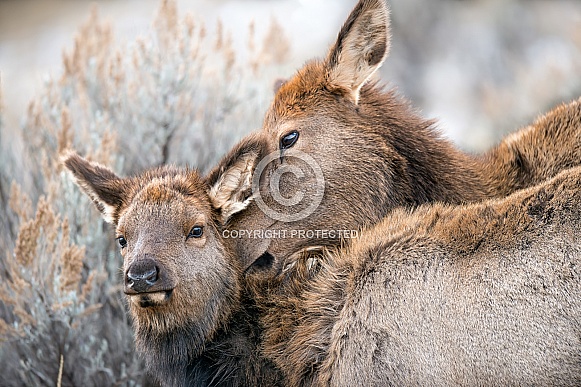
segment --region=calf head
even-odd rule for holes
[[[240,292],[238,260],[234,259],[222,242],[218,212],[212,205],[207,187],[196,171],[171,167],[165,167],[145,172],[135,177],[121,178],[105,167],[88,161],[71,152],[64,157],[64,164],[74,176],[78,185],[94,202],[106,221],[114,226],[123,261],[124,290],[134,322],[138,350],[144,353],[148,365],[161,374],[172,373],[168,377],[180,379],[180,374],[202,350],[205,344],[226,321],[239,305]],[[232,171],[239,176],[244,169],[235,164]],[[222,177],[229,182],[229,174],[226,170]],[[225,197],[216,187],[214,194]]]

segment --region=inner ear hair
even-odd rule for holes
[[[217,209],[221,211],[223,223],[226,223],[232,215],[244,209],[250,204],[253,199],[252,194],[252,181],[254,170],[260,159],[264,151],[265,145],[262,137],[258,134],[254,134],[247,137],[226,156],[221,161],[208,175],[205,179],[209,187],[209,195],[213,205]]]
[[[246,208],[250,203],[252,199],[250,193],[252,182],[252,173],[254,169],[254,157],[247,158],[243,158],[229,168],[219,177],[217,182],[210,189],[210,197],[214,206],[221,210],[222,218],[224,224],[234,214]]]
[[[326,61],[327,73],[327,81],[331,89],[341,89],[350,96],[354,103],[358,103],[360,90],[361,88],[381,66],[388,54],[390,46],[389,17],[389,11],[384,1],[380,0],[362,0],[355,7],[340,31],[336,42],[330,51]]]
[[[75,183],[89,196],[101,213],[105,221],[112,224],[116,224],[116,216],[118,209],[122,206],[125,194],[125,187],[124,180],[120,178],[108,168],[100,164],[86,160],[73,151],[66,151],[61,157],[62,163],[75,179]]]

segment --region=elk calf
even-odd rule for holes
[[[85,193],[91,197],[106,220],[114,225],[124,261],[125,292],[135,327],[137,349],[145,356],[147,367],[165,385],[320,385],[461,384],[525,384],[538,383],[577,384],[581,382],[581,234],[581,167],[570,170],[541,185],[495,201],[466,206],[426,205],[412,212],[401,208],[367,231],[347,249],[321,256],[318,271],[304,270],[304,262],[299,260],[293,276],[278,275],[265,287],[245,283],[240,263],[232,254],[228,239],[221,238],[220,210],[212,206],[211,194],[230,200],[228,192],[212,190],[194,171],[167,167],[145,172],[133,178],[120,178],[106,168],[70,153],[63,161]],[[239,176],[245,167],[244,162],[223,172]]]
[[[147,171],[133,178],[121,178],[105,167],[85,160],[73,153],[64,156],[64,165],[74,176],[78,185],[94,202],[106,221],[113,225],[123,258],[124,288],[134,326],[137,349],[144,355],[148,369],[166,386],[208,385],[278,385],[279,376],[272,364],[259,356],[256,343],[259,339],[257,315],[252,312],[252,302],[244,292],[241,283],[239,262],[223,244],[221,236],[222,226],[219,221],[216,209],[212,207],[205,183],[195,171],[168,167]]]

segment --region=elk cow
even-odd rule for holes
[[[282,277],[257,291],[264,293],[256,303],[269,305],[261,321],[265,329],[264,354],[283,370],[289,385],[466,385],[580,385],[581,376],[581,167],[575,167],[542,184],[504,198],[471,205],[455,206],[441,204],[425,205],[412,212],[405,209],[395,210],[377,225],[367,230],[347,248],[322,258],[322,266],[314,277],[307,269],[300,270],[306,277],[293,276],[289,284]]]
[[[221,212],[211,204],[212,188],[192,170],[165,167],[130,178],[120,178],[106,168],[69,153],[63,161],[85,193],[90,196],[107,221],[114,225],[124,260],[125,291],[134,323],[138,350],[144,354],[149,370],[165,385],[480,385],[580,385],[581,375],[581,167],[570,169],[549,181],[503,198],[470,205],[427,204],[414,210],[397,209],[346,248],[320,256],[317,269],[306,270],[304,260],[299,259],[291,277],[283,273],[269,280],[267,286],[256,286],[245,280],[242,268],[229,246],[230,240],[221,237]]]
[[[472,156],[461,152],[438,134],[434,121],[423,119],[401,98],[370,80],[387,56],[390,42],[388,10],[383,0],[361,0],[351,13],[325,59],[311,61],[279,88],[265,117],[262,130],[242,140],[206,178],[217,191],[229,193],[216,197],[215,205],[223,210],[228,229],[239,231],[235,251],[247,273],[263,273],[275,275],[292,263],[297,252],[303,250],[316,250],[338,245],[341,239],[321,233],[302,238],[295,230],[355,230],[378,222],[396,206],[412,207],[429,202],[465,203],[505,196],[519,189],[534,185],[581,161],[581,101],[558,107],[539,119],[534,124],[511,135],[483,156]],[[224,171],[237,164],[242,166],[236,176],[224,176]],[[293,239],[276,237],[294,233]],[[231,196],[237,197],[231,204],[225,198]]]

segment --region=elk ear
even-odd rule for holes
[[[118,218],[118,211],[124,202],[126,185],[124,184],[122,179],[109,169],[97,163],[90,162],[74,152],[70,151],[62,155],[61,159],[64,165],[73,175],[76,183],[92,200],[101,213],[106,222],[116,225]]]
[[[210,188],[209,195],[215,208],[220,209],[222,216],[223,225],[236,213],[246,208],[253,201],[252,190],[252,182],[254,170],[260,159],[264,148],[263,142],[259,140],[258,135],[252,135],[241,141],[228,155],[226,155],[222,160],[210,173],[206,178]]]
[[[356,105],[358,103],[360,90],[365,83],[377,70],[388,55],[390,43],[389,22],[389,11],[383,0],[360,0],[353,10],[340,31],[336,42],[330,51],[326,61],[327,81],[332,89],[339,89],[346,93]]]

